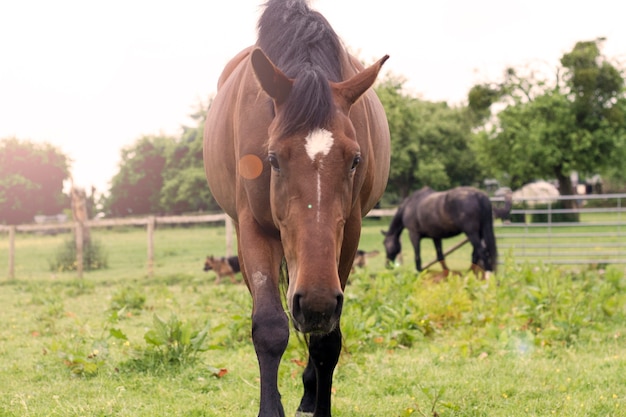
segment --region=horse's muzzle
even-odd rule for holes
[[[290,306],[291,314],[295,328],[302,333],[328,334],[335,329],[339,321],[341,315],[343,303],[343,294],[340,290],[335,294],[322,297],[318,294],[304,294],[297,292],[294,295]]]

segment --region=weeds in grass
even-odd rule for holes
[[[66,338],[58,339],[54,340],[49,347],[50,351],[55,354],[67,368],[73,377],[94,377],[106,365],[109,351],[108,337],[104,329],[98,337],[93,335],[90,327],[85,323],[80,323],[76,321],[75,326],[70,332]]]
[[[110,308],[111,311],[118,311],[122,309],[128,310],[136,312],[142,310],[145,304],[146,296],[139,289],[132,287],[123,287],[112,296]]]
[[[442,398],[445,392],[445,388],[441,387],[435,390],[428,387],[420,386],[420,391],[422,396],[426,397],[429,409],[426,411],[416,400],[414,407],[410,407],[404,410],[403,417],[407,417],[416,414],[423,417],[439,417],[440,414],[436,411],[442,407],[449,410],[458,411],[460,408],[456,405],[447,401],[442,401]]]
[[[201,330],[195,330],[190,323],[181,321],[174,313],[167,322],[155,314],[153,318],[153,325],[144,335],[145,345],[132,346],[127,335],[120,329],[115,326],[124,315],[124,310],[110,312],[106,322],[101,326],[99,334],[94,335],[87,324],[76,321],[67,338],[57,339],[49,346],[49,350],[53,352],[70,371],[73,376],[82,377],[90,377],[94,376],[107,365],[114,369],[120,368],[131,371],[154,373],[170,370],[197,363],[201,352],[208,350],[208,343],[210,327],[208,323]],[[111,363],[109,359],[110,339],[125,342],[121,345],[131,349],[132,358],[120,364]]]
[[[83,295],[92,293],[94,291],[95,287],[94,283],[90,281],[83,279],[68,281],[65,285],[66,289],[65,294],[69,297],[77,297]]]
[[[335,412],[345,416],[487,416],[494,417],[564,415],[573,417],[622,415],[626,404],[624,343],[626,339],[626,283],[623,266],[564,268],[517,264],[503,253],[506,260],[492,279],[484,282],[471,275],[433,282],[428,274],[416,274],[409,266],[387,271],[372,265],[350,277],[341,324],[346,348],[335,373],[333,396]],[[0,338],[0,415],[102,416],[139,417],[161,415],[250,415],[258,411],[258,369],[250,337],[252,300],[244,285],[216,285],[197,269],[214,240],[175,231],[181,240],[174,241],[166,229],[162,245],[198,245],[197,255],[188,258],[182,254],[157,267],[153,278],[144,276],[145,230],[121,238],[117,232],[109,241],[121,247],[111,269],[88,274],[80,281],[71,274],[49,274],[46,262],[62,239],[46,237],[44,251],[20,250],[29,254],[15,264],[29,266],[14,280],[1,281]],[[157,313],[167,325],[172,311],[191,326],[192,333],[201,331],[208,317],[211,324],[204,347],[189,361],[140,363],[145,353],[159,349],[145,340],[144,333],[155,328],[152,313]],[[308,354],[292,336],[277,375],[286,410],[296,410],[302,390],[300,375]],[[379,226],[372,230],[371,247],[380,244]],[[134,305],[143,314],[129,314]],[[120,302],[114,308],[110,294]]]
[[[135,349],[135,357],[122,365],[126,368],[144,372],[159,372],[166,369],[194,364],[198,361],[200,353],[208,350],[208,342],[210,326],[208,322],[201,330],[194,330],[190,323],[182,321],[173,313],[167,322],[155,314],[153,318],[153,327],[145,333],[144,338],[147,346]],[[126,336],[121,333],[116,333],[115,336],[126,340]]]
[[[351,287],[347,291],[347,304],[342,321],[342,327],[349,349],[370,349],[380,344],[388,348],[409,347],[417,340],[433,337],[442,332],[463,332],[459,347],[469,355],[476,355],[491,347],[494,339],[508,349],[528,351],[534,346],[549,346],[553,344],[571,345],[577,343],[583,330],[595,326],[599,326],[607,320],[619,320],[625,317],[626,293],[626,281],[621,274],[592,271],[575,274],[546,266],[508,265],[497,280],[484,281],[471,274],[464,276],[451,275],[443,282],[435,283],[425,274],[419,275],[405,271],[385,271],[372,278],[364,274],[353,276]]]

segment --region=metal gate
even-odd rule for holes
[[[626,264],[626,194],[609,194],[605,195],[589,195],[563,196],[549,200],[538,198],[514,200],[510,218],[502,222],[496,220],[495,227],[500,263],[510,256],[517,263],[586,264],[601,265],[608,264]],[[565,200],[576,200],[575,208],[571,209],[565,208]],[[502,198],[492,198],[493,204],[501,204]]]

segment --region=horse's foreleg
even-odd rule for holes
[[[326,335],[311,335],[309,342],[309,360],[303,375],[304,393],[298,411],[297,416],[302,416],[311,415],[315,417],[331,417],[331,393],[333,373],[339,357],[341,349],[341,332],[339,326],[333,331]]]
[[[421,260],[421,247],[420,249],[421,236],[418,234],[411,231],[409,231],[409,237],[412,244],[414,248],[414,252],[416,269],[419,273],[422,269]]]
[[[310,357],[303,373],[302,378],[304,389],[304,393],[297,411],[296,416],[298,417],[302,416],[303,417],[308,414],[312,415],[315,409],[315,405],[317,397],[317,380],[315,367]]]
[[[449,269],[445,261],[445,259],[442,247],[442,240],[440,239],[434,238],[433,240],[436,251],[437,260],[438,260],[443,270],[446,274],[447,276],[447,271],[449,271]]]
[[[287,346],[289,337],[289,320],[282,306],[279,285],[279,272],[280,264],[283,254],[279,241],[263,236],[254,221],[246,222],[246,227],[242,226],[243,222],[240,214],[240,227],[236,227],[239,244],[239,257],[242,261],[241,268],[245,280],[253,299],[252,326],[252,338],[260,369],[260,398],[259,417],[284,417],[284,410],[282,405],[278,388],[278,370],[281,358]]]
[[[280,361],[288,343],[289,335],[289,326],[287,317],[280,303],[280,299],[272,300],[274,297],[262,299],[266,297],[255,297],[254,303],[256,307],[252,317],[252,337],[259,365],[261,381],[260,391],[260,406],[259,417],[284,417],[284,413],[277,384],[277,378]]]

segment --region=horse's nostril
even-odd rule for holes
[[[343,302],[344,297],[342,293],[341,293],[337,295],[337,301],[335,309],[335,317],[339,317],[341,315]]]
[[[302,308],[301,304],[302,296],[300,293],[295,293],[293,297],[292,306],[292,315],[296,320],[300,320],[302,316]]]

